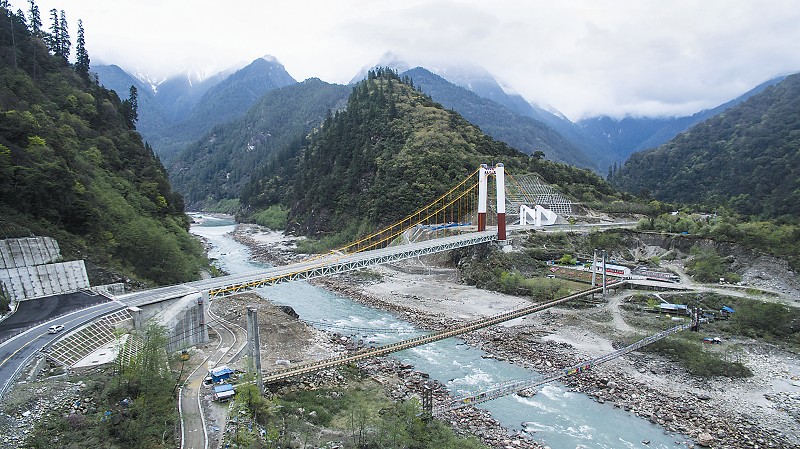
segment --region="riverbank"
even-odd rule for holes
[[[698,443],[717,448],[762,447],[799,447],[800,365],[795,357],[769,345],[753,341],[742,341],[740,358],[756,374],[752,379],[736,380],[723,379],[705,380],[690,376],[674,365],[657,357],[643,353],[633,353],[564,381],[572,390],[584,393],[609,407],[618,407],[656,423],[678,440],[685,434],[693,440],[686,445]],[[315,283],[365,304],[393,312],[422,328],[436,330],[467,320],[493,315],[529,304],[527,299],[490,292],[459,284],[456,270],[419,268],[424,264],[415,263],[411,266],[382,267],[359,273],[318,280]],[[544,373],[610,352],[629,336],[615,325],[612,315],[621,311],[601,307],[585,309],[553,309],[464,336],[464,340],[498,358]],[[272,263],[290,260],[293,256],[290,244],[274,233],[263,234],[255,227],[239,225],[234,237],[251,248],[255,256]],[[481,409],[472,409],[445,419],[454,427],[471,433],[489,423],[485,417],[472,418],[469,413],[487,414]]]

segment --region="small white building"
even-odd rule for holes
[[[631,275],[631,269],[628,267],[619,265],[605,264],[606,274],[618,276],[627,277]],[[599,261],[595,264],[597,273],[602,273],[603,267],[603,263]]]

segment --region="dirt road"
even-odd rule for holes
[[[215,446],[209,442],[216,442],[216,437],[209,435],[208,429],[209,425],[204,410],[203,403],[211,393],[210,387],[203,386],[203,380],[206,376],[209,369],[228,362],[239,353],[246,341],[246,334],[242,328],[219,318],[209,310],[207,316],[210,328],[215,332],[210,332],[217,336],[216,347],[207,352],[199,351],[193,357],[199,361],[194,370],[189,376],[180,391],[180,409],[182,426],[181,435],[181,449],[207,449]]]

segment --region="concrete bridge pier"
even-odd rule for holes
[[[172,352],[192,346],[208,342],[209,338],[205,317],[205,313],[208,302],[208,291],[202,293],[196,292],[141,307],[140,311],[134,315],[135,328],[140,329],[146,322],[151,321],[165,328],[168,340],[167,351]]]
[[[206,343],[209,341],[208,330],[205,320],[207,308],[210,302],[209,294],[209,290],[204,290],[201,294],[201,296],[198,300],[198,305],[197,309],[199,325],[199,330],[198,328],[199,336],[199,343]]]
[[[142,330],[144,327],[144,322],[142,316],[142,309],[138,307],[134,306],[130,306],[128,309],[131,315],[133,322],[133,330]]]

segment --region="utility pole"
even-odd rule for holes
[[[258,321],[256,307],[247,307],[247,337],[248,353],[252,361],[256,384],[259,390],[260,394],[263,394],[263,381],[261,369],[260,344]]]
[[[700,331],[700,317],[702,313],[702,309],[697,308],[699,307],[694,307],[692,310],[692,315],[691,326],[690,330],[696,332]]]
[[[602,290],[603,296],[605,299],[606,293],[606,262],[607,254],[606,250],[602,250],[602,283],[603,288]]]

